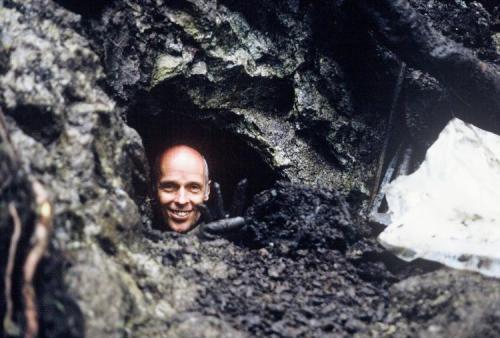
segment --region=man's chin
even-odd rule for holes
[[[187,218],[183,220],[181,219],[177,219],[174,217],[169,217],[171,216],[167,213],[164,214],[166,223],[169,229],[176,232],[181,233],[186,233],[190,231],[195,228],[196,224],[197,221],[199,217],[199,213],[195,212]]]
[[[177,223],[170,221],[168,223],[169,228],[174,231],[180,233],[185,233],[191,230],[194,226],[193,222],[189,221],[181,223]]]

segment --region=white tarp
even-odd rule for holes
[[[422,258],[440,262],[448,266],[460,269],[474,270],[489,276],[500,277],[500,136],[480,129],[457,119],[452,119],[441,133],[437,141],[428,149],[425,160],[417,171],[410,175],[397,177],[387,188],[386,196],[389,207],[390,224],[379,236],[380,243],[392,250],[401,258],[407,260]]]

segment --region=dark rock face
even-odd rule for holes
[[[334,184],[339,190],[350,191],[354,188],[367,196],[367,186],[375,159],[374,153],[379,139],[380,121],[361,109],[355,110],[355,99],[351,94],[343,68],[324,41],[324,34],[336,34],[334,25],[318,24],[330,20],[323,15],[337,15],[339,9],[335,6],[324,4],[317,8],[313,4],[285,1],[269,4],[263,0],[249,5],[239,1],[197,1],[175,2],[130,1],[114,3],[105,9],[101,19],[86,18],[87,35],[95,49],[100,54],[107,74],[107,82],[117,101],[134,106],[128,112],[129,121],[137,128],[147,143],[158,143],[162,140],[151,140],[150,126],[159,125],[174,114],[196,126],[222,131],[242,140],[247,147],[258,151],[263,165],[280,177],[296,182],[326,184]],[[161,129],[165,135],[174,132],[164,124]]]
[[[418,70],[413,70],[406,78],[406,124],[413,142],[424,150],[436,140],[439,133],[453,115],[466,120],[474,120],[474,115],[479,115],[469,106],[464,104],[463,100],[458,96],[442,86],[438,79],[428,74]],[[456,3],[429,1],[410,1],[418,12],[428,18],[443,35],[452,39],[475,51],[482,60],[499,64],[498,41],[498,28],[495,28],[495,21],[492,8],[486,2],[476,1]]]
[[[483,4],[482,1],[471,1],[468,3],[464,2],[459,5],[445,2],[427,1],[410,1],[420,13],[424,15],[437,24],[436,27],[445,35],[469,48],[473,48],[478,51],[480,56],[491,61],[495,61],[498,57],[495,52],[495,46],[493,42],[492,35],[493,27],[494,23],[492,15],[493,13],[486,10],[488,4]]]
[[[384,132],[397,69],[397,57],[380,44],[346,1],[169,1],[155,0],[99,1],[4,0],[0,12],[0,105],[6,116],[7,129],[20,158],[22,170],[13,170],[3,139],[0,145],[0,271],[3,277],[14,226],[7,206],[12,201],[19,210],[24,229],[32,227],[31,197],[25,174],[40,180],[50,192],[54,205],[54,227],[49,250],[38,271],[36,283],[42,337],[99,337],[396,336],[494,336],[498,329],[498,282],[468,273],[440,271],[399,280],[393,259],[376,242],[372,230],[356,217],[365,204]],[[208,146],[204,150],[216,179],[226,179],[224,190],[230,190],[238,178],[250,176],[255,192],[270,188],[256,196],[247,212],[248,223],[244,231],[234,238],[202,242],[193,236],[157,232],[151,219],[149,163],[166,142],[177,138],[192,139]],[[444,33],[477,50],[485,61],[495,61],[500,44],[496,6],[493,2],[454,1],[410,1]],[[417,144],[427,144],[442,120],[433,113],[447,109],[450,97],[437,80],[414,69],[407,77],[406,117],[400,114],[401,135],[409,131]],[[12,291],[16,324],[24,326],[19,286]],[[21,242],[14,282],[20,278],[20,264],[29,245],[29,237]],[[5,314],[4,282],[1,278],[0,314]],[[428,112],[429,98],[438,103]],[[290,182],[273,184],[279,179]]]

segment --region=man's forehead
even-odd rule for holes
[[[161,177],[163,178],[170,177],[176,177],[181,176],[186,177],[195,178],[199,177],[203,179],[204,177],[203,169],[199,170],[197,170],[193,168],[184,168],[186,169],[181,168],[181,169],[175,167],[171,167],[165,166],[167,167],[162,167],[161,173]]]
[[[180,147],[167,150],[161,155],[160,168],[162,174],[180,174],[203,175],[205,169],[203,157],[196,150],[186,147]]]

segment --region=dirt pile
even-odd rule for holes
[[[289,185],[280,185],[257,196],[246,216],[250,219],[246,240],[240,240],[240,246],[231,246],[218,254],[230,268],[227,278],[220,280],[203,280],[207,290],[196,300],[202,313],[222,318],[237,328],[255,336],[298,337],[348,336],[354,333],[368,334],[369,324],[384,319],[387,303],[387,286],[395,279],[379,261],[361,265],[359,259],[366,253],[380,250],[377,244],[360,245],[369,231],[366,227],[353,225],[344,200],[336,192]],[[243,244],[251,244],[250,249]]]

